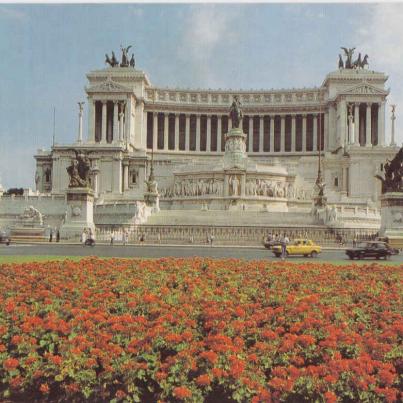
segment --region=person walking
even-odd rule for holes
[[[53,231],[54,230],[50,229],[49,238],[49,242],[52,242],[53,238]]]
[[[58,229],[56,232],[56,242],[59,242],[60,240],[60,232]]]
[[[124,231],[123,236],[123,244],[125,247],[128,243],[128,232],[126,231]]]
[[[85,245],[85,243],[87,238],[87,234],[85,228],[84,228],[81,235],[81,242],[84,247]]]
[[[114,232],[111,232],[110,237],[110,244],[112,247],[114,243],[114,239],[115,237]]]
[[[287,249],[287,244],[289,243],[289,239],[286,234],[283,234],[280,239],[281,249],[281,259],[284,260],[286,256],[287,252],[286,247]]]

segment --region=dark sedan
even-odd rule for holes
[[[3,231],[0,231],[0,244],[4,244],[9,245],[11,240],[10,241],[10,237]]]
[[[393,254],[393,250],[384,242],[375,241],[369,242],[358,243],[356,247],[349,249],[345,251],[346,254],[351,260],[356,259],[373,258],[378,259],[382,258],[387,259]]]

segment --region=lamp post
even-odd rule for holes
[[[315,182],[315,186],[316,186],[318,190],[318,194],[317,195],[314,199],[314,203],[315,207],[325,207],[327,202],[327,198],[325,197],[324,192],[325,184],[322,175],[321,165],[322,131],[322,122],[321,107],[322,105],[320,103],[319,120],[319,141],[318,168],[317,177]]]

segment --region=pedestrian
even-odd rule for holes
[[[140,236],[140,244],[143,244],[145,240],[145,236],[143,232]]]
[[[157,241],[160,245],[161,243],[161,235],[158,231],[157,236]]]
[[[287,252],[286,247],[287,249],[287,244],[289,243],[289,239],[286,234],[283,234],[280,239],[281,249],[281,256],[282,260],[284,260],[286,256]]]
[[[115,238],[114,233],[115,232],[111,232],[110,237],[110,245],[113,246],[114,242],[114,236]]]
[[[128,232],[126,231],[124,231],[123,236],[123,245],[126,246],[128,242]]]
[[[353,241],[353,246],[355,249],[357,242],[357,236],[358,235],[354,234]]]
[[[60,240],[60,233],[58,229],[56,232],[56,242],[59,242]]]
[[[52,242],[53,238],[53,231],[54,230],[50,229],[49,238],[49,242]]]
[[[81,235],[81,242],[84,247],[85,245],[85,244],[87,237],[86,229],[84,228]]]
[[[214,236],[215,235],[211,235],[210,238],[210,246],[212,247],[213,246]]]

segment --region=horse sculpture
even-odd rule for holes
[[[109,54],[105,54],[106,59],[105,62],[106,63],[110,65],[111,67],[115,67],[120,64],[119,63],[113,51],[112,50],[112,55],[110,59],[108,55]]]

